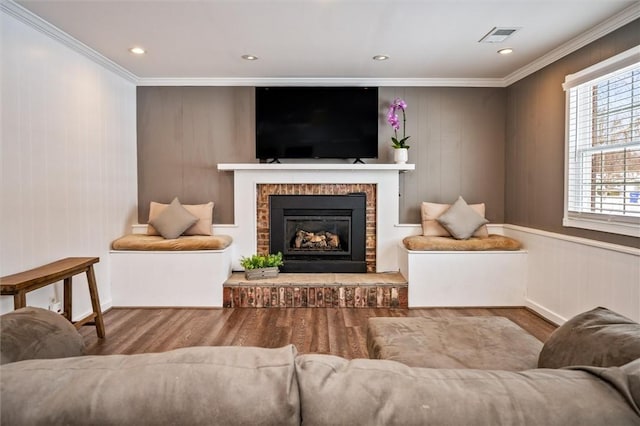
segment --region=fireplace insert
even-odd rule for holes
[[[366,195],[361,192],[344,195],[271,195],[269,199],[270,205],[270,224],[269,247],[271,253],[282,252],[284,260],[283,272],[366,272],[365,250],[366,246]]]

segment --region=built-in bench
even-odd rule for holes
[[[471,238],[467,240],[456,240],[452,238],[415,236],[405,238],[398,246],[400,271],[407,280],[409,290],[408,299],[409,307],[464,306],[523,306],[525,302],[526,276],[526,260],[527,252],[522,249],[518,241],[501,235],[492,234],[487,238]]]
[[[160,236],[133,233],[114,241],[110,252],[111,268],[111,282],[113,306],[118,307],[145,306],[163,306],[222,307],[223,283],[231,276],[232,262],[232,238],[224,235],[202,236],[182,236],[176,239],[165,239]]]

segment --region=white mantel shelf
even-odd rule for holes
[[[410,171],[415,170],[415,164],[338,164],[316,163],[221,163],[216,167],[221,171],[252,170],[258,171],[275,170],[283,171],[290,170],[330,170],[353,171]]]

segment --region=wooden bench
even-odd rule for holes
[[[63,300],[64,310],[63,314],[65,318],[74,324],[77,329],[94,321],[98,337],[105,338],[105,331],[102,313],[99,300],[93,265],[99,261],[99,257],[69,257],[29,270],[0,278],[0,295],[14,295],[14,309],[18,309],[26,306],[26,293],[62,280],[64,284],[64,293]],[[82,273],[86,273],[93,312],[86,317],[76,322],[72,322],[72,277]]]

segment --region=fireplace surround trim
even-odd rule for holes
[[[376,185],[376,272],[395,272],[399,271],[398,245],[404,237],[415,234],[420,226],[399,224],[399,201],[400,177],[402,172],[414,170],[415,166],[411,164],[400,165],[390,164],[337,164],[333,165],[323,164],[280,164],[276,165],[254,163],[250,164],[219,164],[218,168],[222,173],[233,171],[234,199],[234,224],[224,228],[226,234],[231,235],[234,239],[234,258],[233,269],[240,270],[239,257],[248,256],[255,253],[257,248],[257,184],[363,184],[370,183]]]

